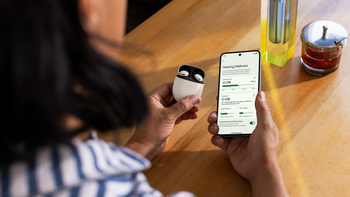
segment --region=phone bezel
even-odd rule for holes
[[[244,54],[242,53],[254,52],[258,52],[259,56],[259,60],[258,71],[259,72],[258,77],[258,92],[262,91],[261,90],[261,52],[258,50],[249,50],[247,51],[243,51],[227,52],[223,53],[220,55],[219,72],[218,89],[218,98],[220,98],[220,89],[221,81],[220,83],[221,77],[221,66],[222,56],[226,54],[239,53]],[[252,134],[217,134],[218,136],[223,137],[248,137]],[[217,99],[217,114],[219,114],[219,102]]]

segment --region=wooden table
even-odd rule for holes
[[[174,0],[126,36],[126,42],[121,58],[138,76],[147,93],[166,81],[173,81],[181,64],[190,64],[204,69],[206,73],[203,101],[200,105],[199,119],[185,122],[175,127],[165,152],[152,161],[153,167],[145,172],[152,186],[167,195],[180,190],[190,191],[199,196],[251,196],[251,184],[234,171],[225,153],[210,143],[211,136],[207,131],[207,116],[216,109],[216,102],[219,62],[219,56],[223,52],[256,49],[260,49],[260,0]],[[283,68],[263,62],[262,71],[262,89],[266,94],[273,118],[280,131],[280,142],[278,150],[278,158],[287,189],[291,196],[350,196],[350,65],[350,45],[344,48],[340,68],[335,72],[323,77],[319,77],[308,74],[300,66],[301,43],[300,32],[305,25],[313,21],[323,19],[337,22],[350,31],[350,0],[299,0],[295,51],[294,55]]]

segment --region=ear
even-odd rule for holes
[[[98,7],[98,5],[95,0],[79,0],[79,4],[81,19],[82,24],[85,30],[86,31],[90,32],[94,30],[97,26],[99,22]]]

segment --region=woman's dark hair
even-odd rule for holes
[[[0,112],[0,167],[8,164],[17,160],[26,160],[31,158],[37,148],[44,146],[70,142],[74,132],[67,131],[62,125],[64,117],[69,114],[80,118],[85,124],[84,128],[94,128],[102,132],[123,127],[129,127],[143,120],[148,110],[146,98],[142,89],[135,77],[121,64],[110,59],[96,51],[89,42],[89,36],[84,30],[81,24],[80,12],[77,0],[0,0],[0,7]]]

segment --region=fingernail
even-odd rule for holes
[[[260,91],[259,98],[261,101],[266,101],[265,93],[262,91]]]
[[[196,95],[191,95],[189,98],[190,101],[192,105],[195,105],[198,101],[198,99]]]

